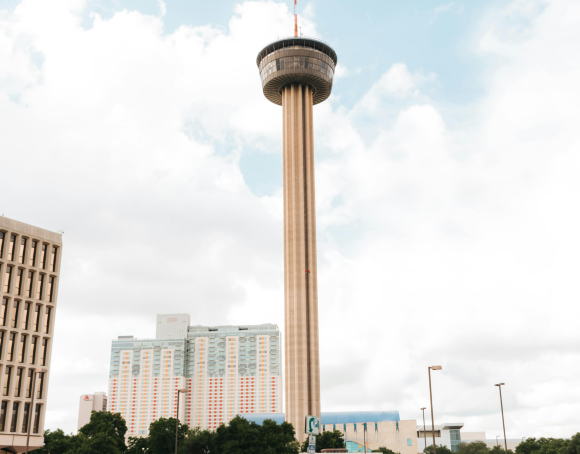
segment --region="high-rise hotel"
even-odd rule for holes
[[[108,410],[120,413],[127,422],[128,429],[127,436],[147,435],[150,423],[162,417],[175,417],[179,409],[179,420],[190,426],[205,429],[214,429],[241,413],[268,413],[281,411],[282,384],[281,379],[281,356],[280,335],[277,326],[272,324],[233,326],[189,326],[189,315],[158,315],[156,338],[147,340],[137,339],[131,336],[121,336],[112,343]]]
[[[60,264],[62,240],[61,235],[0,216],[0,449],[8,449],[12,452],[25,452],[27,444],[31,449],[43,446],[44,424],[48,378]]]

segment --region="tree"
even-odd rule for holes
[[[74,448],[74,446],[77,441],[75,436],[71,435],[67,435],[60,429],[54,431],[46,430],[44,434],[44,447],[34,451],[37,454],[65,454]]]
[[[571,440],[555,438],[541,438],[537,439],[533,438],[528,438],[520,443],[516,448],[516,454],[567,454],[569,443],[570,445]]]
[[[188,431],[188,426],[184,424],[178,423],[177,419],[173,418],[161,418],[150,424],[148,441],[149,449],[148,453],[153,454],[164,454],[173,453],[175,450],[175,439],[176,425],[178,425],[178,446],[183,444],[183,442]]]
[[[182,454],[209,454],[215,452],[217,452],[215,448],[215,442],[216,434],[207,430],[194,429],[188,433],[182,450]]]
[[[126,423],[119,413],[112,413],[104,411],[92,412],[90,421],[79,430],[78,439],[79,443],[72,452],[76,454],[99,454],[105,452],[109,454],[120,454],[126,452],[125,437],[127,429]]]
[[[440,445],[435,447],[437,448],[434,450],[432,445],[430,445],[425,448],[424,453],[427,454],[452,454],[451,450],[445,446]]]
[[[340,431],[337,430],[333,431],[326,431],[322,433],[316,437],[316,451],[319,452],[323,449],[341,448],[345,448],[345,443],[343,435]],[[302,451],[306,452],[308,445],[308,440],[305,440],[302,446]]]
[[[501,446],[497,445],[494,445],[490,450],[490,454],[506,454],[505,448]],[[514,454],[513,451],[508,449],[507,454]]]
[[[377,452],[385,454],[396,454],[395,452],[385,447],[379,447],[378,449],[371,451],[373,452]]]
[[[580,454],[580,432],[571,437],[567,447],[566,454]]]
[[[459,448],[458,446],[457,454],[490,454],[490,451],[485,442],[481,441],[475,441],[468,443],[460,443]]]
[[[129,437],[128,442],[128,446],[126,454],[150,454],[149,439],[148,437]]]

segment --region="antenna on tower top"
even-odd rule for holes
[[[294,37],[298,37],[298,25],[297,6],[297,0],[294,0]]]

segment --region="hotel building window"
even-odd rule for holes
[[[34,272],[32,271],[28,271],[27,288],[26,293],[26,297],[31,298],[32,296],[33,280],[34,276]]]
[[[16,337],[16,333],[14,332],[10,332],[9,336],[9,340],[7,348],[7,355],[6,360],[9,361],[13,361],[14,352]]]
[[[10,326],[13,328],[17,328],[18,318],[19,313],[20,301],[18,300],[14,300],[13,302],[13,306],[11,316],[11,322]]]
[[[51,272],[55,272],[56,271],[57,257],[58,251],[58,247],[54,246],[52,248],[52,253],[50,270]]]
[[[9,301],[6,297],[2,299],[2,302],[0,308],[0,324],[1,326],[5,326],[8,304],[9,306]]]
[[[15,397],[20,397],[22,389],[23,371],[25,370],[22,368],[17,368],[16,371],[16,385],[15,394],[14,392]]]
[[[24,273],[23,269],[19,268],[17,268],[16,272],[15,285],[14,294],[19,295],[21,294],[21,289],[23,278]]]
[[[39,428],[40,416],[43,406],[43,405],[39,403],[40,404],[36,404],[35,414],[34,418],[33,433],[38,434],[39,432]]]
[[[49,332],[51,318],[52,308],[50,307],[45,307],[44,318],[44,333],[48,334]]]
[[[36,361],[36,353],[38,341],[38,337],[36,336],[32,336],[31,343],[29,348],[29,352],[28,363],[33,365]]]
[[[32,405],[28,402],[25,402],[24,405],[23,415],[22,424],[22,428],[21,432],[26,433],[28,432],[28,425],[30,417],[30,405]]]
[[[21,329],[23,330],[27,330],[30,316],[30,311],[31,305],[32,303],[28,301],[24,303],[23,311],[21,323]]]

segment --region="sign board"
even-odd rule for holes
[[[320,419],[314,416],[306,416],[305,419],[305,433],[309,435],[318,435],[320,432]]]
[[[315,445],[309,445],[307,449],[307,454],[315,454],[316,452]]]

